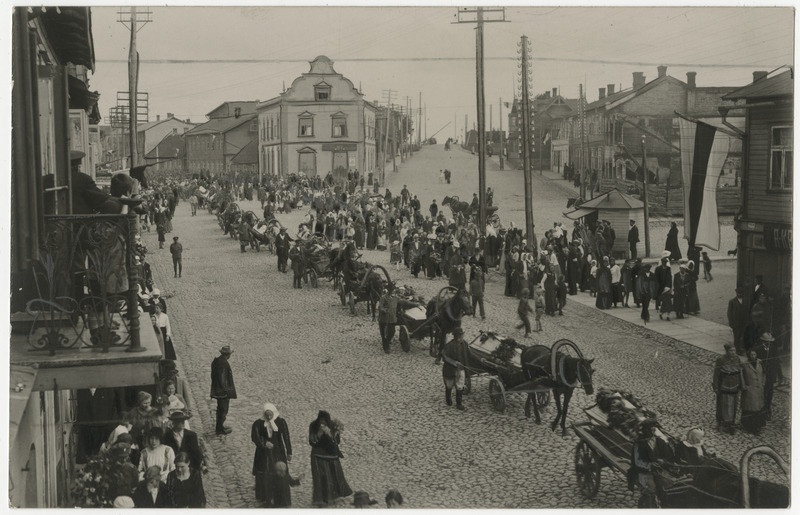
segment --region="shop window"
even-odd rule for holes
[[[781,126],[783,127],[771,127],[769,189],[774,190],[788,191],[792,189],[793,157],[793,127]]]

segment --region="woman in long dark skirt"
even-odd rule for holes
[[[679,246],[679,242],[678,237],[679,231],[676,222],[672,222],[670,230],[668,232],[665,246],[665,250],[670,251],[670,260],[674,261],[678,261],[682,258],[682,254]]]
[[[611,308],[612,298],[611,287],[612,289],[611,273],[608,267],[609,262],[607,257],[604,257],[603,261],[598,268],[596,281],[597,287],[596,307],[603,310]]]
[[[556,279],[551,267],[546,268],[544,280],[545,314],[553,316],[558,306],[557,292]]]
[[[317,418],[309,426],[309,443],[312,447],[311,454],[311,467],[313,484],[312,501],[315,506],[329,505],[339,498],[348,496],[353,493],[344,476],[340,461],[343,455],[339,449],[340,435],[339,424],[333,422],[329,413],[325,411],[319,411]]]
[[[265,507],[288,507],[291,503],[288,473],[280,475],[276,472],[282,467],[286,467],[286,463],[291,459],[292,451],[288,425],[273,404],[267,402],[263,407],[263,415],[252,424],[251,438],[256,447],[252,472],[255,477],[255,497],[257,501],[261,501]]]
[[[685,312],[691,314],[696,314],[700,312],[700,305],[697,290],[697,276],[693,273],[695,268],[695,264],[693,261],[689,261],[688,268],[688,272],[685,285],[687,297],[686,298],[686,303]]]

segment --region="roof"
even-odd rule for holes
[[[175,120],[181,123],[188,125],[195,125],[183,121],[174,117],[170,117],[162,119],[153,121],[137,125],[137,132],[142,132],[150,129],[162,123],[166,122],[170,120]]]
[[[235,117],[215,118],[193,128],[185,133],[184,134],[190,136],[213,133],[222,133],[227,132],[241,125],[250,121],[256,117],[256,113],[252,113],[248,114],[243,114],[237,118]]]
[[[240,108],[241,115],[245,115],[255,113],[258,101],[226,101],[210,111],[206,116],[210,116],[214,112],[227,105],[229,108],[229,112],[233,112],[236,108]]]
[[[793,81],[792,70],[788,70],[780,74],[760,79],[750,84],[735,90],[722,97],[725,100],[751,99],[773,97],[789,97],[793,96]]]
[[[91,9],[87,7],[69,7],[61,6],[46,8],[31,8],[28,18],[40,18],[48,39],[60,63],[65,64],[70,62],[76,65],[83,65],[94,72],[95,54],[93,43],[91,20]],[[23,6],[17,9],[25,9]]]
[[[258,140],[254,139],[249,142],[232,158],[232,162],[236,164],[257,164],[259,160],[258,151]]]
[[[597,210],[635,210],[644,208],[643,202],[616,189],[613,189],[601,195],[583,203],[579,207],[572,211],[563,214],[570,219],[576,219],[587,215]]]
[[[148,153],[145,156],[146,159],[179,159],[185,156],[185,140],[182,135],[168,134]]]

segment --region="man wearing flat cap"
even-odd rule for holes
[[[217,399],[216,421],[215,430],[217,435],[225,435],[230,433],[233,429],[223,425],[228,413],[230,400],[237,398],[236,390],[233,379],[232,371],[229,362],[229,358],[233,352],[228,344],[220,348],[220,356],[216,357],[212,362],[211,369],[211,398]]]
[[[466,372],[465,368],[469,363],[469,352],[468,345],[463,338],[464,330],[459,326],[453,329],[453,339],[445,345],[442,351],[443,364],[442,369],[443,380],[445,385],[445,401],[448,406],[452,406],[452,399],[451,395],[454,385],[456,389],[456,407],[461,411],[465,410],[463,403],[463,390],[465,386]]]
[[[749,312],[743,298],[744,290],[742,287],[735,287],[735,297],[728,301],[727,316],[729,327],[733,330],[734,344],[737,354],[741,356],[745,355],[744,335],[749,316]]]

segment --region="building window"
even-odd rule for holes
[[[346,118],[342,117],[335,117],[332,121],[332,137],[347,137],[347,129]]]
[[[313,137],[313,117],[304,117],[299,119],[299,126],[298,137]]]
[[[792,177],[793,169],[792,165],[793,151],[793,128],[784,126],[783,127],[772,127],[771,132],[770,155],[770,167],[769,188],[773,190],[792,190]]]
[[[328,83],[323,82],[314,86],[315,92],[315,101],[326,101],[330,100],[331,96],[331,87]]]

